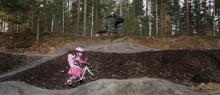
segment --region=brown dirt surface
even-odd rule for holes
[[[89,76],[86,80],[87,83],[98,79],[119,79],[138,78],[147,76],[150,77],[166,79],[174,82],[186,85],[189,83],[215,82],[219,82],[218,77],[216,73],[219,69],[220,61],[220,51],[218,50],[170,50],[168,51],[149,51],[137,53],[112,53],[90,52],[86,52],[85,54],[88,58],[91,64],[90,69],[95,75],[95,77],[91,77]],[[65,89],[67,88],[64,83],[68,77],[67,72],[69,67],[66,60],[67,60],[66,56],[63,56],[56,59],[49,61],[38,66],[34,68],[18,73],[17,74],[0,79],[0,81],[10,81],[8,80],[22,81],[35,86],[40,87],[51,89]]]

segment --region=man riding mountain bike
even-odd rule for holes
[[[124,21],[124,20],[120,15],[115,12],[112,12],[110,16],[107,17],[113,17],[115,19],[114,28],[114,29],[118,29],[119,24],[123,23]]]
[[[106,33],[112,31],[110,32],[115,32],[115,33],[120,31],[119,27],[119,23],[120,24],[124,22],[124,20],[120,15],[115,12],[110,12],[112,13],[108,16],[105,16],[104,25],[104,30],[101,30],[97,32],[96,36],[98,36]],[[115,22],[114,20],[114,24],[112,24],[111,19],[108,18],[114,18]]]

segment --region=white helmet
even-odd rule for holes
[[[83,48],[79,47],[78,46],[75,50],[79,52],[83,52],[85,50]]]
[[[114,15],[115,13],[116,12],[111,12],[110,16],[111,15]]]

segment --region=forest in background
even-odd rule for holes
[[[74,35],[89,36],[94,35],[97,31],[102,30],[104,26],[103,23],[105,18],[103,17],[110,15],[111,12],[116,11],[124,18],[123,29],[125,31],[121,32],[128,35],[147,36],[178,36],[182,35],[187,36],[220,36],[220,0],[0,0],[0,32],[15,33],[26,32],[35,33],[40,34],[38,33],[51,32],[70,33]]]

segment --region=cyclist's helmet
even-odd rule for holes
[[[84,50],[84,49],[80,47],[76,47],[78,48],[75,48],[75,51],[79,52],[83,52]]]

